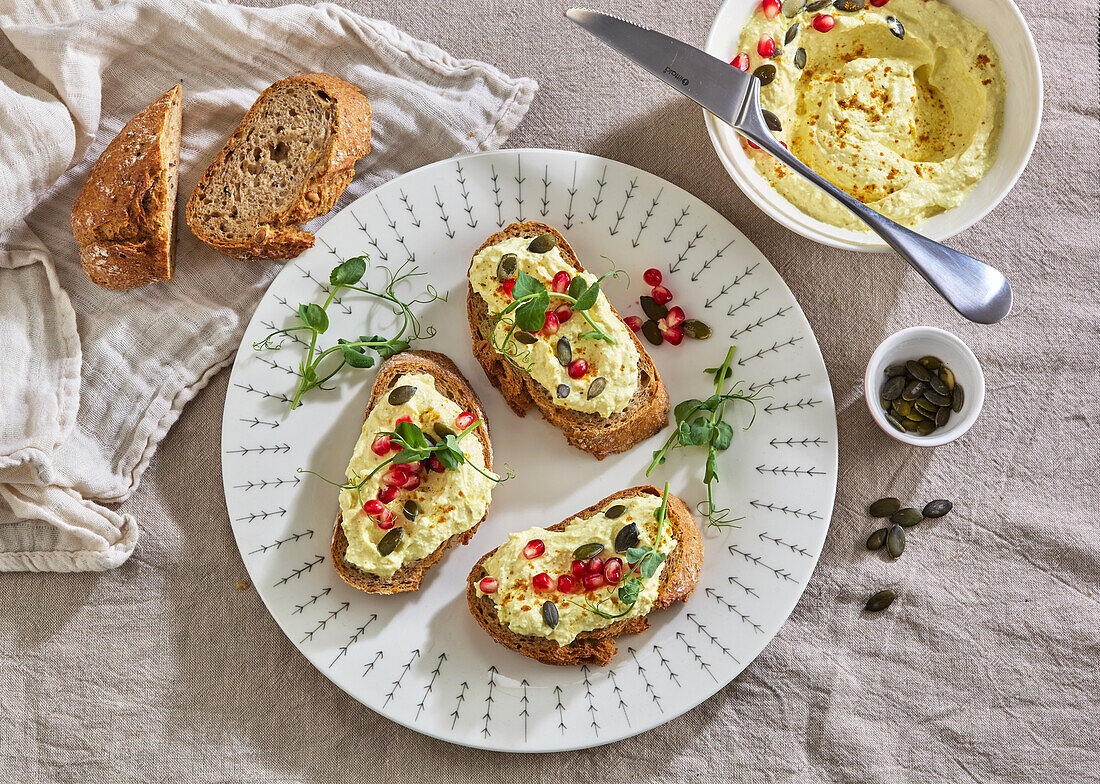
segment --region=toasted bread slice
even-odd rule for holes
[[[397,378],[408,373],[423,373],[434,377],[437,391],[482,421],[481,425],[467,437],[475,436],[482,447],[486,468],[491,470],[493,455],[488,424],[480,400],[458,368],[447,355],[431,351],[406,351],[391,358],[380,366],[364,416],[364,421],[383,395],[388,394]],[[335,568],[343,580],[353,587],[369,593],[386,594],[417,590],[427,570],[440,560],[446,550],[458,544],[467,544],[483,520],[484,516],[470,528],[445,540],[426,557],[404,564],[388,579],[360,569],[346,559],[348,544],[342,524],[342,514],[338,512],[332,538],[331,552]]]
[[[667,426],[670,405],[668,393],[648,352],[629,328],[625,330],[637,348],[639,356],[639,379],[635,396],[624,410],[606,417],[593,413],[574,411],[555,404],[551,394],[526,372],[509,362],[495,350],[487,338],[491,324],[487,302],[470,285],[468,289],[467,310],[475,357],[483,368],[490,382],[500,390],[506,401],[517,415],[524,416],[529,407],[537,407],[545,419],[563,432],[570,444],[601,459],[611,454],[626,451]],[[488,238],[473,255],[510,237],[535,237],[547,233],[557,238],[562,258],[578,271],[586,271],[565,238],[554,228],[544,223],[528,221],[512,224]],[[622,319],[612,305],[615,316]]]
[[[186,216],[190,229],[201,241],[236,259],[253,260],[295,257],[314,244],[314,236],[300,225],[330,211],[353,178],[355,162],[370,151],[371,108],[367,100],[355,86],[326,73],[294,76],[275,83],[263,91],[197,184],[188,202]]]
[[[608,626],[579,633],[573,641],[565,645],[543,637],[517,634],[499,622],[496,604],[489,595],[478,595],[477,585],[486,574],[483,563],[495,553],[495,549],[481,558],[469,573],[467,588],[468,605],[477,622],[501,645],[546,664],[561,665],[607,665],[618,651],[614,639],[623,634],[635,634],[646,630],[649,625],[648,617],[641,615],[611,622]],[[659,578],[657,598],[650,611],[666,608],[676,601],[685,601],[694,591],[702,567],[703,545],[697,524],[688,506],[676,496],[669,493],[667,508],[667,521],[678,544],[667,557]],[[589,519],[605,509],[614,501],[645,494],[660,497],[662,492],[651,485],[625,489],[607,497],[571,518],[548,528],[549,531],[563,531],[574,518]]]
[[[182,118],[182,87],[177,85],[131,119],[108,145],[92,168],[72,207],[71,220],[74,236],[80,247],[81,264],[85,272],[94,283],[109,289],[127,289],[172,279],[175,247],[175,216]]]

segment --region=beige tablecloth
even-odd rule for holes
[[[708,142],[698,109],[566,28],[561,3],[430,0],[394,4],[375,1],[347,4],[461,55],[497,61],[509,74],[537,76],[543,90],[510,144],[579,149],[629,162],[691,190],[731,219],[777,265],[806,311],[830,368],[840,424],[840,487],[830,535],[811,585],[777,638],[734,683],[693,711],[645,735],[594,751],[528,757],[471,751],[420,736],[364,709],[312,668],[277,628],[253,590],[234,588],[246,575],[230,534],[218,473],[220,419],[228,373],[223,371],[183,412],[124,511],[135,516],[144,534],[132,559],[118,570],[96,574],[0,574],[0,782],[76,781],[321,782],[737,781],[844,782],[1002,781],[1071,784],[1100,781],[1100,669],[1100,548],[1097,404],[1100,355],[1100,142],[1096,2],[1022,3],[1044,62],[1046,113],[1036,152],[1018,187],[991,215],[952,243],[998,264],[1010,275],[1018,297],[1014,313],[998,327],[970,326],[940,303],[898,259],[830,251],[783,230],[750,204],[725,176]],[[949,447],[924,451],[895,444],[872,425],[859,392],[865,361],[882,336],[919,322],[955,331],[973,347],[988,374],[985,411],[967,438]],[[861,550],[870,526],[862,511],[867,501],[888,493],[915,499],[954,497],[957,511],[914,535],[902,561],[891,565]],[[669,4],[625,0],[606,5],[691,41],[702,42],[716,1]],[[857,602],[882,583],[898,585],[900,599],[883,618],[859,620]]]

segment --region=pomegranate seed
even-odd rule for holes
[[[780,141],[781,146],[785,149],[789,150],[789,148],[786,142],[782,141]]]
[[[395,486],[387,486],[380,489],[378,496],[378,500],[384,504],[389,503],[395,500],[399,493],[399,488]]]
[[[513,299],[513,290],[516,283],[516,279],[509,279],[504,281],[502,285],[502,289],[504,293],[509,299]]]
[[[557,578],[557,590],[563,593],[571,593],[575,591],[579,582],[572,577],[567,575],[562,575]]]
[[[543,541],[539,539],[533,539],[527,543],[523,550],[524,557],[529,560],[539,557],[545,552],[545,545]]]
[[[757,150],[761,148],[749,139],[746,138],[742,140],[752,149]]]
[[[387,530],[393,527],[394,523],[394,516],[388,509],[384,509],[382,514],[379,517],[376,522],[377,527],[383,530]]]
[[[870,4],[875,7],[881,7],[885,5],[889,0],[870,0]]]
[[[532,585],[535,591],[548,591],[553,589],[553,579],[545,572],[534,575],[532,579]]]
[[[412,423],[412,416],[403,416],[398,418],[395,423],[395,427],[403,422],[407,422]]]
[[[622,578],[623,561],[617,557],[612,557],[607,560],[604,567],[603,575],[608,584],[616,584],[620,582]]]
[[[652,286],[661,285],[663,277],[661,272],[655,268],[648,268],[643,274],[643,279],[646,284]]]
[[[761,9],[765,17],[770,20],[775,18],[778,14],[780,10],[780,3],[776,0],[762,0]]]
[[[408,480],[408,474],[404,471],[396,467],[391,467],[384,472],[382,476],[381,482],[386,485],[395,486],[401,486]]]
[[[654,286],[651,293],[653,298],[658,304],[665,305],[673,299],[673,295],[668,288],[661,285]]]
[[[586,575],[583,579],[583,584],[586,591],[591,591],[599,589],[605,585],[605,579],[603,573]]]
[[[414,473],[418,470],[420,466],[419,462],[415,463],[403,463],[395,464],[394,467],[406,473]]]
[[[476,421],[476,417],[472,413],[464,411],[457,416],[454,421],[455,426],[462,430],[469,428]]]
[[[374,518],[379,517],[386,509],[382,502],[376,499],[372,499],[365,502],[363,506],[363,509],[365,513]]]
[[[675,327],[671,327],[666,331],[662,331],[662,335],[667,342],[674,346],[678,345],[682,342],[684,335],[682,327],[677,326]]]
[[[389,436],[385,435],[379,435],[372,441],[371,448],[375,455],[384,456],[390,451],[391,445],[391,440]]]
[[[685,319],[685,315],[682,309],[678,306],[674,306],[668,310],[664,320],[670,328],[680,325]]]
[[[564,293],[567,291],[573,277],[568,272],[563,270],[555,274],[551,283],[551,290],[556,293]]]
[[[820,32],[827,32],[833,28],[835,24],[835,19],[833,16],[826,14],[819,14],[812,20],[812,25],[814,29]]]
[[[408,490],[412,490],[417,488],[421,482],[420,476],[417,474],[409,474],[405,482],[401,484],[401,489]]]
[[[642,319],[637,316],[629,316],[624,319],[625,322],[632,331],[636,333],[641,330],[643,323]]]
[[[479,588],[483,593],[490,594],[495,593],[498,587],[498,583],[496,579],[487,576],[481,579],[479,583]]]
[[[588,372],[588,365],[586,361],[582,359],[578,359],[571,362],[568,367],[567,371],[570,378],[577,379],[581,378]]]
[[[544,323],[542,328],[542,332],[548,335],[552,335],[557,333],[560,327],[560,323],[555,313],[550,311],[545,314]]]
[[[597,556],[585,561],[585,571],[587,575],[598,574],[602,574],[604,563],[603,559]]]
[[[743,71],[749,71],[750,65],[750,59],[748,53],[742,52],[736,55],[730,64],[735,67]]]
[[[574,577],[578,579],[583,579],[585,573],[585,562],[580,560],[573,560],[571,566],[571,572]]]
[[[446,470],[442,462],[434,455],[429,458],[429,466],[431,470],[435,472],[442,473]]]
[[[758,41],[758,54],[762,57],[767,59],[774,56],[776,49],[775,40],[769,36],[762,36]]]
[[[562,304],[553,311],[554,315],[557,317],[559,324],[564,324],[573,316],[573,309],[567,304]]]

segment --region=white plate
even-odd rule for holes
[[[349,206],[320,229],[316,246],[289,263],[272,284],[248,327],[235,362],[223,417],[222,459],[225,496],[236,540],[253,582],[274,618],[301,652],[334,683],[374,710],[417,731],[465,745],[512,751],[550,751],[594,746],[644,732],[696,706],[734,678],[771,640],[800,597],[813,571],[831,516],[837,477],[836,415],[826,370],[811,329],[787,286],[759,251],[723,217],[693,196],[651,174],[602,158],[561,151],[514,149],[443,161],[399,177]],[[497,645],[479,628],[465,605],[466,576],[475,561],[515,530],[558,522],[618,489],[644,483],[650,455],[668,431],[629,452],[600,461],[566,445],[561,434],[536,415],[516,418],[472,357],[464,305],[468,259],[486,237],[513,220],[539,219],[560,228],[590,270],[603,271],[605,254],[631,273],[633,285],[611,283],[607,293],[624,314],[637,313],[643,269],[656,265],[686,313],[712,325],[713,338],[652,351],[674,401],[709,394],[702,368],[718,364],[732,340],[738,345],[737,375],[753,385],[774,384],[753,425],[722,458],[721,500],[744,518],[739,529],[705,532],[706,563],[692,599],[653,615],[649,632],[619,639],[619,655],[607,668],[545,666]],[[373,259],[366,279],[377,284],[384,271],[411,258],[450,300],[426,306],[422,317],[440,333],[421,345],[450,354],[480,394],[492,426],[497,466],[511,465],[517,477],[496,489],[489,516],[470,545],[449,551],[417,592],[387,597],[358,592],[343,584],[330,563],[329,541],[338,506],[335,488],[297,470],[305,467],[334,479],[341,477],[358,434],[374,371],[342,370],[328,391],[313,390],[293,413],[287,404],[302,346],[259,352],[251,346],[273,328],[289,325],[298,302],[317,301],[336,262],[367,251]],[[389,315],[355,294],[334,303],[327,343],[343,335],[366,334]],[[676,456],[653,476],[693,504],[702,500],[700,455]],[[735,415],[746,424],[751,410],[742,406]]]

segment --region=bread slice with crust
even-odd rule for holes
[[[354,177],[355,162],[370,151],[371,110],[369,102],[356,87],[327,73],[298,75],[276,82],[263,91],[198,182],[187,204],[186,220],[193,233],[203,242],[238,260],[293,258],[314,244],[314,236],[300,225],[329,212]]]
[[[175,247],[175,216],[182,117],[182,86],[178,84],[132,118],[108,145],[92,168],[72,207],[71,222],[84,271],[94,283],[109,289],[128,289],[172,279]]]
[[[486,301],[470,285],[468,289],[467,309],[474,354],[492,384],[499,389],[508,404],[517,415],[524,416],[529,408],[536,407],[547,421],[562,431],[570,444],[601,459],[611,454],[626,451],[667,426],[670,405],[668,393],[648,352],[629,328],[625,330],[637,348],[639,356],[638,388],[633,399],[623,411],[604,417],[595,413],[579,412],[556,405],[550,393],[529,374],[509,362],[494,349],[488,337],[491,333],[491,320]],[[534,237],[548,233],[557,238],[562,258],[577,271],[586,271],[565,238],[555,228],[543,223],[527,221],[512,224],[490,237],[475,251],[474,256],[486,248],[512,237]],[[621,317],[612,305],[616,317]]]
[[[489,595],[478,595],[477,585],[486,574],[483,563],[495,553],[495,549],[479,559],[469,574],[467,586],[467,601],[472,614],[485,631],[503,646],[546,664],[559,665],[607,665],[617,652],[615,638],[623,634],[637,634],[649,628],[648,616],[637,616],[615,621],[603,628],[579,633],[573,641],[563,646],[553,640],[535,636],[519,635],[500,623],[495,602]],[[694,591],[702,567],[703,545],[698,526],[688,506],[678,497],[669,493],[667,507],[667,525],[671,526],[677,545],[669,555],[659,577],[658,594],[652,610],[668,608],[674,601],[686,601]],[[607,497],[567,520],[549,527],[548,531],[563,531],[574,518],[588,519],[599,513],[614,501],[643,494],[661,497],[661,491],[652,486],[640,486],[623,490]]]
[[[486,468],[491,471],[493,454],[487,418],[477,395],[459,369],[449,357],[437,352],[420,350],[403,352],[389,359],[380,366],[364,416],[364,421],[381,397],[389,392],[397,378],[408,373],[424,373],[432,376],[439,392],[482,421],[481,425],[469,435],[476,437],[482,447]],[[342,514],[338,511],[332,537],[331,552],[335,568],[343,580],[353,587],[369,593],[386,594],[417,590],[427,570],[440,560],[446,550],[458,544],[467,544],[485,518],[478,521],[474,526],[443,541],[433,552],[421,559],[403,565],[389,579],[361,570],[345,558],[348,544],[342,525]]]

